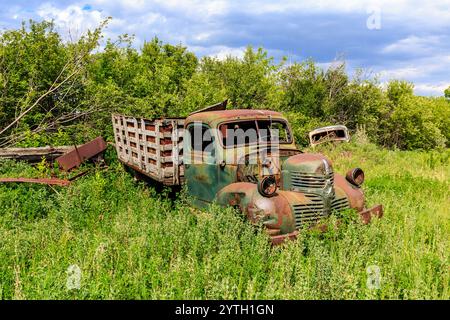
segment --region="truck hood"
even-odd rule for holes
[[[291,172],[299,172],[309,174],[324,175],[328,175],[333,172],[331,160],[320,154],[308,153],[302,153],[290,157],[283,163],[282,168],[283,172],[285,170]]]

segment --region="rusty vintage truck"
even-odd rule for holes
[[[345,176],[334,172],[331,161],[323,155],[315,153],[304,153],[296,147],[289,123],[281,113],[265,110],[226,110],[226,101],[190,114],[187,118],[146,119],[116,114],[112,115],[115,143],[118,159],[126,166],[167,186],[186,184],[188,192],[193,198],[195,207],[202,208],[215,201],[220,205],[237,207],[252,223],[262,223],[275,245],[289,238],[294,238],[303,227],[314,225],[331,214],[353,208],[359,213],[364,223],[368,223],[373,216],[381,217],[383,213],[381,204],[367,209],[361,185],[364,181],[364,172],[359,168],[350,169]],[[330,127],[324,130],[318,130],[319,139],[334,129]],[[336,132],[336,138],[342,140],[343,132]],[[342,126],[335,129],[342,130]]]

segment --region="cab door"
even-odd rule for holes
[[[218,191],[218,167],[216,158],[217,152],[217,146],[213,131],[208,125],[200,122],[196,122],[189,124],[186,128],[183,149],[184,156],[183,158],[185,173],[185,179],[189,194],[194,197],[198,207],[203,207],[212,202]]]

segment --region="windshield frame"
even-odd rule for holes
[[[278,122],[284,124],[288,133],[288,137],[289,137],[288,141],[279,142],[280,144],[287,145],[293,143],[293,138],[292,131],[287,120],[283,118],[276,118],[268,117],[266,118],[261,118],[237,119],[229,120],[218,123],[216,127],[218,138],[218,145],[225,149],[239,148],[242,147],[252,146],[260,144],[267,145],[271,143],[269,141],[265,141],[261,139],[261,134],[259,128],[258,121],[267,121]],[[258,141],[256,142],[237,145],[228,146],[223,143],[224,138],[220,129],[221,126],[225,124],[243,122],[250,122],[255,121],[258,137]]]

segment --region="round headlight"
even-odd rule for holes
[[[267,176],[258,181],[258,190],[261,195],[267,197],[271,197],[276,194],[277,189],[276,180],[274,176]]]
[[[358,187],[359,187],[363,184],[364,180],[364,171],[360,168],[355,168],[350,170],[349,170],[346,175],[346,179],[352,184]]]

